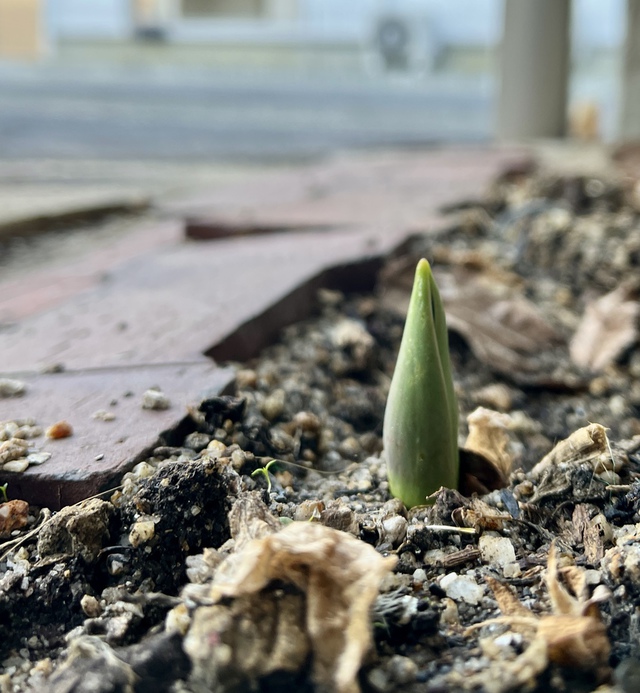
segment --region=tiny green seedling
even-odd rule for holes
[[[409,507],[426,504],[427,498],[443,486],[454,489],[458,487],[459,465],[457,436],[458,430],[458,406],[452,378],[445,314],[440,295],[427,260],[421,259],[417,265],[411,297],[400,348],[388,396],[383,425],[383,442],[391,493]]]
[[[0,486],[0,492],[2,496],[2,502],[8,502],[8,497],[6,491],[6,490],[8,486],[8,482]]]
[[[251,476],[252,478],[256,477],[261,474],[263,474],[267,482],[267,492],[270,493],[272,486],[270,475],[270,468],[279,461],[275,459],[272,459],[264,466],[257,469],[252,472]]]

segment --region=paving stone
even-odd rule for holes
[[[163,433],[172,429],[185,417],[187,405],[199,402],[203,398],[221,393],[233,379],[232,370],[219,368],[206,358],[197,362],[128,368],[108,368],[89,371],[48,374],[25,374],[20,377],[27,385],[26,395],[0,399],[0,421],[31,418],[44,428],[60,420],[67,421],[73,427],[73,436],[52,441],[42,436],[31,440],[35,448],[51,453],[50,459],[21,473],[0,472],[1,483],[8,482],[8,496],[56,509],[100,492],[117,484],[121,475],[131,467],[143,452],[155,447]],[[141,407],[143,392],[152,387],[159,387],[170,400],[170,408],[165,410],[146,410]],[[100,409],[115,414],[113,421],[93,417]]]
[[[253,230],[261,231],[294,228],[315,228],[350,225],[397,224],[412,230],[423,230],[425,222],[437,208],[465,197],[476,197],[481,194],[488,179],[500,167],[514,164],[526,158],[525,153],[514,149],[501,151],[485,148],[449,148],[426,153],[393,152],[336,158],[326,163],[260,176],[242,184],[232,185],[205,195],[195,195],[168,205],[167,209],[188,217],[187,233],[190,237],[205,238],[208,226],[210,238],[232,233],[245,234]]]
[[[291,292],[300,284],[331,265],[387,252],[406,236],[401,227],[375,230],[335,230],[323,233],[292,233],[206,243],[186,242],[156,249],[112,269],[100,284],[47,311],[6,327],[0,334],[1,369],[5,372],[37,370],[61,363],[69,370],[113,366],[192,361],[242,324]]]

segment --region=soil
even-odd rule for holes
[[[386,266],[375,294],[347,296],[335,291],[320,291],[317,316],[285,329],[281,341],[238,369],[234,394],[208,399],[191,409],[188,429],[183,425],[124,477],[120,489],[53,515],[31,507],[26,528],[14,532],[0,560],[0,654],[2,691],[155,691],[322,690],[328,686],[317,671],[313,641],[301,636],[296,653],[283,633],[286,604],[305,611],[312,597],[284,574],[258,589],[258,602],[239,595],[214,598],[211,585],[225,560],[243,551],[243,531],[261,539],[292,523],[316,523],[350,534],[383,556],[396,556],[396,567],[383,579],[368,618],[374,644],[356,676],[364,691],[536,690],[545,691],[637,690],[640,668],[640,633],[637,605],[640,598],[640,420],[640,362],[634,312],[624,326],[606,323],[581,362],[569,345],[593,299],[624,286],[623,308],[636,303],[636,286],[628,286],[640,258],[640,214],[626,188],[617,181],[510,172],[482,200],[462,205],[448,230],[413,238]],[[513,469],[507,485],[478,499],[445,489],[435,494],[432,505],[407,510],[388,493],[381,437],[385,401],[403,328],[404,304],[417,258],[425,256],[432,262],[451,321],[450,347],[462,422],[479,405],[507,414],[508,453]],[[607,465],[572,450],[542,471],[534,466],[560,441],[595,422],[607,428]],[[459,308],[465,289],[479,282],[501,288],[500,300],[529,300],[539,313],[496,313],[493,295],[467,319]],[[214,653],[208,663],[187,640],[199,613],[218,608],[224,624],[203,636]],[[559,644],[544,629],[561,632],[560,617],[572,619],[572,633]],[[512,344],[507,336],[518,321],[530,344]],[[600,354],[605,338],[623,332],[609,356]],[[509,623],[469,627],[503,615]],[[571,588],[565,594],[554,582],[556,571]],[[511,589],[512,604],[497,586]]]

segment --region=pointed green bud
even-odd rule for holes
[[[409,507],[427,503],[426,498],[441,487],[457,488],[459,468],[457,436],[458,432],[458,407],[452,379],[447,330],[444,309],[429,263],[422,258],[417,265],[404,331],[385,410],[383,433],[384,450],[391,493]]]

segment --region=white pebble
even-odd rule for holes
[[[6,378],[0,378],[0,397],[11,397],[23,395],[26,391],[26,384],[23,382],[18,380]]]
[[[10,472],[18,472],[16,473],[24,472],[29,466],[29,462],[25,457],[20,459],[14,460],[8,462],[3,465],[2,470]]]
[[[38,465],[42,464],[52,457],[50,452],[35,452],[37,453],[32,453],[27,456],[27,460],[29,464]]]
[[[466,575],[462,576],[455,573],[449,573],[441,578],[440,585],[445,591],[448,597],[456,601],[461,601],[471,605],[477,605],[482,597],[484,592],[484,588],[476,583],[473,577]]]
[[[481,552],[482,561],[492,564],[496,564],[504,569],[507,564],[514,563],[516,559],[515,552],[513,545],[509,539],[498,535],[492,532],[486,532],[479,538],[479,548]]]
[[[151,520],[138,520],[131,529],[129,535],[129,541],[132,546],[135,547],[147,542],[153,538],[155,534],[155,523]]]
[[[170,400],[163,392],[154,389],[150,389],[143,394],[142,401],[142,408],[149,410],[167,410],[170,406]]]

